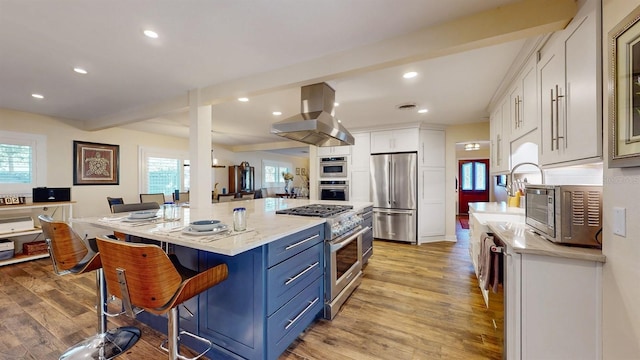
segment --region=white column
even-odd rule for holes
[[[211,139],[212,105],[200,105],[200,89],[189,90],[189,113],[190,121],[189,144],[190,172],[190,192],[189,203],[191,208],[206,208],[211,206],[212,177],[211,164]]]

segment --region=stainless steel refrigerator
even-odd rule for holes
[[[394,154],[379,154],[371,156],[371,198],[374,204],[373,233],[374,238],[410,242],[417,242],[417,153],[396,153]]]

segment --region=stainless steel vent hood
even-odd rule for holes
[[[354,145],[354,138],[332,115],[335,98],[335,92],[330,86],[325,83],[321,83],[301,87],[301,114],[293,116],[272,125],[271,133],[290,139],[309,144],[319,146],[329,146]]]

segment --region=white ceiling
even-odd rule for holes
[[[511,0],[283,0],[274,1],[200,0],[94,0],[0,0],[0,107],[60,117],[86,129],[118,126],[187,137],[189,122],[184,100],[190,89],[209,89],[212,95],[206,100],[213,105],[213,143],[230,147],[283,140],[269,133],[270,124],[299,112],[299,84],[327,81],[336,91],[337,115],[350,130],[410,123],[457,124],[486,121],[488,105],[524,43],[524,38],[461,52],[449,51],[450,55],[397,62],[380,61],[375,71],[358,70],[359,64],[370,69],[369,59],[356,59],[361,53],[351,51],[394,39],[408,38],[427,28],[515,2]],[[314,69],[296,70],[321,59],[329,59],[338,54],[348,72],[339,65],[323,72],[332,76],[311,78]],[[427,114],[397,110],[396,105],[410,101],[430,110]],[[159,39],[148,39],[141,34],[145,28],[159,32]],[[266,85],[266,74],[277,78],[279,71],[287,74],[280,84],[272,80]],[[235,100],[243,91],[245,86],[251,101],[242,103]],[[409,70],[420,73],[416,78],[407,80],[400,75]],[[77,65],[90,72],[82,76],[71,71]],[[33,92],[46,96],[40,100],[30,97]],[[270,112],[280,110],[283,115],[275,117]]]

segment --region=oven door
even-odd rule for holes
[[[360,272],[362,268],[362,237],[367,228],[358,228],[356,231],[331,241],[326,244],[327,256],[330,262],[330,268],[326,270],[328,277],[326,284],[326,296],[328,301],[334,300],[349,284]]]
[[[318,189],[319,189],[320,200],[349,201],[349,185],[319,185]]]
[[[322,158],[319,165],[320,173],[320,178],[344,178],[348,176],[347,169],[347,162],[345,158]]]

